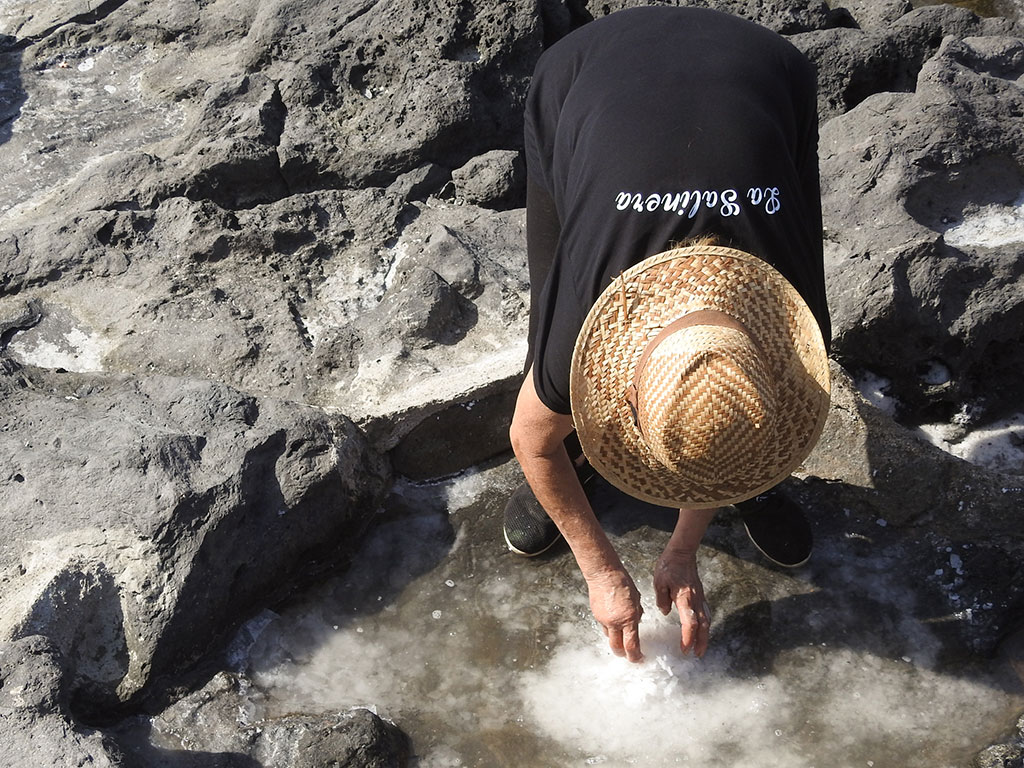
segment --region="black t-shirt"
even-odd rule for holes
[[[751,22],[716,11],[695,8],[641,7],[614,13],[574,31],[543,53],[535,70],[525,113],[525,145],[529,178],[551,196],[562,228],[549,275],[541,291],[533,340],[535,384],[542,402],[556,412],[570,413],[568,386],[572,351],[584,318],[601,291],[624,269],[689,237],[716,234],[722,243],[750,252],[774,266],[794,285],[814,312],[827,342],[830,330],[824,289],[821,212],[817,159],[816,73],[806,58],[784,38]]]

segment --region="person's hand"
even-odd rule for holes
[[[697,657],[703,657],[708,645],[710,621],[709,611],[704,594],[703,586],[698,573],[695,553],[681,552],[667,549],[656,562],[654,573],[654,585],[657,607],[666,616],[674,604],[677,608],[681,624],[681,651],[686,656],[692,649]]]
[[[611,649],[617,656],[625,656],[630,662],[639,662],[644,659],[640,649],[639,632],[639,625],[643,611],[640,602],[640,595],[631,577],[625,569],[600,572],[587,580],[591,610],[608,638]]]

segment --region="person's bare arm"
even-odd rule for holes
[[[513,449],[535,496],[564,536],[588,585],[592,612],[605,631],[613,651],[633,661],[642,661],[639,639],[639,623],[642,612],[638,590],[596,519],[563,445],[563,440],[573,429],[571,416],[557,413],[546,407],[535,392],[532,368],[526,376],[518,397],[510,432]]]

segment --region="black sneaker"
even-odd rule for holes
[[[809,560],[813,547],[813,537],[810,525],[799,506],[775,488],[752,499],[735,505],[740,512],[747,533],[756,548],[773,563],[784,567],[795,568],[805,564]]]
[[[531,557],[539,555],[551,548],[561,537],[561,533],[536,498],[528,483],[523,482],[512,494],[505,506],[503,532],[505,541],[509,549],[514,553],[522,556]],[[587,462],[576,468],[576,474],[584,488],[595,473]]]

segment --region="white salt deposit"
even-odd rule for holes
[[[113,344],[107,339],[97,334],[89,334],[78,328],[70,328],[61,338],[54,340],[36,338],[31,341],[25,341],[22,335],[17,336],[7,348],[14,359],[23,364],[53,369],[60,368],[76,372],[96,372],[104,370],[103,361],[106,354],[113,348]]]
[[[918,430],[932,444],[953,455],[977,465],[1008,474],[1024,475],[1024,414],[1017,414],[972,429],[962,436],[960,426],[970,420],[972,406],[966,402],[949,423],[936,423],[921,425]],[[891,381],[871,372],[865,372],[855,381],[858,391],[868,402],[893,417],[896,413],[899,403],[889,392]],[[942,385],[950,380],[949,370],[942,364],[934,360],[922,377],[922,382],[931,385]]]
[[[922,425],[920,429],[930,442],[946,451],[967,461],[1009,474],[1024,475],[1024,414],[1017,414],[975,429],[958,441],[951,441],[948,424],[934,424]]]
[[[996,204],[982,207],[965,215],[963,220],[946,230],[944,237],[946,243],[957,248],[975,246],[994,248],[1024,243],[1024,192],[1016,201],[1009,205],[1000,205]]]
[[[575,624],[544,668],[522,674],[518,692],[535,729],[582,754],[599,754],[615,765],[665,766],[685,763],[710,764],[729,754],[729,765],[802,766],[798,751],[776,732],[786,735],[792,728],[793,709],[785,684],[778,678],[732,679],[725,670],[724,657],[713,651],[701,661],[680,654],[678,623],[662,616],[653,605],[647,605],[641,629],[646,661],[637,666],[613,655],[591,626]]]
[[[896,400],[889,395],[890,381],[867,370],[854,382],[859,392],[868,402],[891,416],[895,415],[897,404]]]
[[[575,748],[579,754],[599,753],[617,765],[660,766],[689,765],[725,765],[754,768],[864,765],[869,759],[888,765],[929,765],[928,757],[913,754],[912,745],[928,743],[954,719],[968,718],[973,727],[983,727],[985,715],[975,711],[965,712],[964,702],[983,702],[992,695],[982,683],[954,679],[912,665],[909,658],[885,659],[847,649],[797,648],[780,657],[778,674],[737,678],[728,673],[726,653],[713,651],[701,661],[679,657],[678,628],[659,616],[646,633],[647,661],[639,667],[618,659],[581,631],[557,649],[546,667],[521,676],[520,692],[534,727],[564,746]]]
[[[444,491],[449,512],[456,512],[469,506],[475,502],[487,487],[487,479],[485,474],[473,469],[470,469],[453,478],[451,482],[445,484]]]

